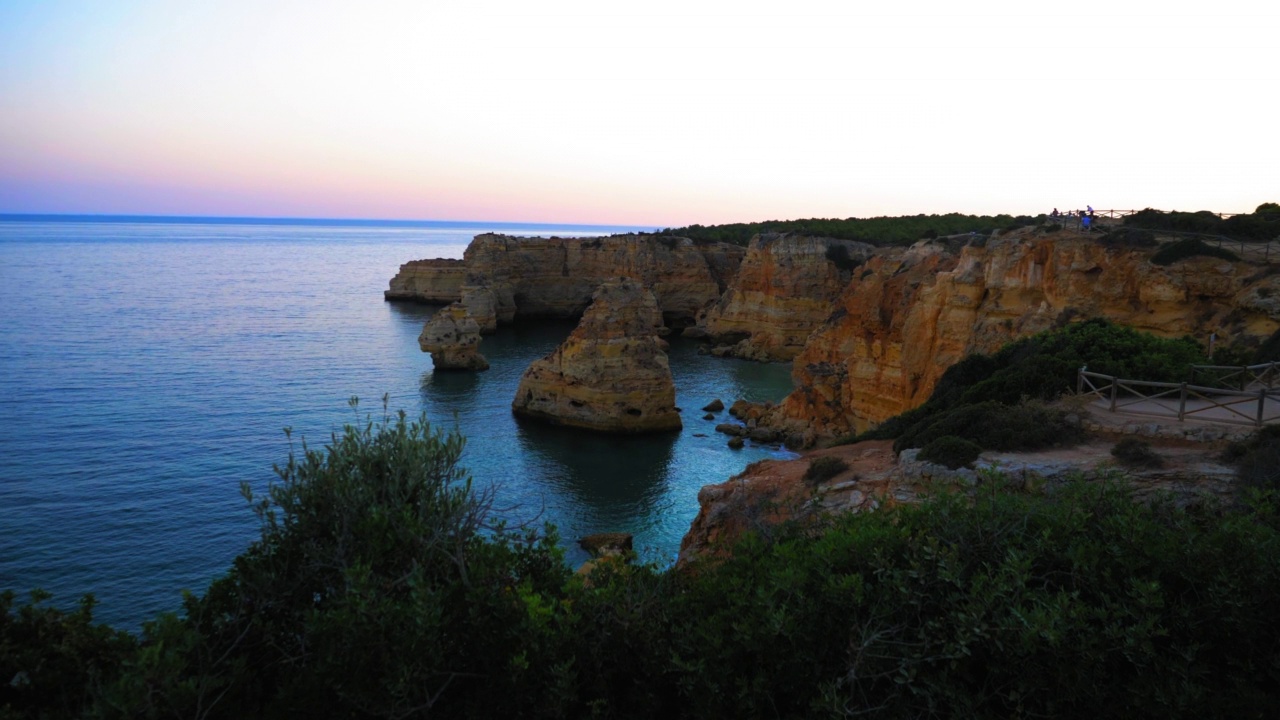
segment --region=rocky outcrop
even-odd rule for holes
[[[487,334],[495,332],[499,323],[497,298],[489,288],[478,285],[463,285],[460,290],[461,298],[459,302],[466,308],[468,314],[474,319],[478,326],[480,334]],[[510,322],[511,318],[507,317],[505,321]]]
[[[422,351],[431,353],[433,364],[436,370],[464,370],[479,371],[489,369],[488,361],[479,353],[480,327],[462,303],[454,303],[436,312],[425,325],[419,337],[419,344]]]
[[[697,334],[705,334],[717,346],[711,353],[760,360],[791,360],[800,353],[808,336],[831,315],[833,304],[856,270],[872,254],[873,246],[853,241],[779,234],[761,234],[752,239],[735,281],[715,305],[709,308],[699,320]]]
[[[386,300],[410,300],[438,304],[445,304],[457,301],[461,298],[461,290],[467,279],[467,270],[463,261],[452,259],[429,259],[410,261],[400,266],[399,272],[391,279],[389,289],[383,293]]]
[[[466,250],[462,261],[418,260],[403,265],[386,294],[387,299],[414,299],[431,302],[451,302],[461,299],[464,285],[491,292],[497,322],[506,323],[518,316],[564,318],[581,316],[599,284],[611,278],[624,277],[636,280],[653,292],[666,323],[674,327],[690,326],[702,309],[717,300],[737,271],[745,249],[727,244],[696,245],[686,238],[649,235],[622,235],[592,238],[532,238],[487,234],[476,236]]]
[[[600,285],[579,324],[566,341],[550,355],[533,363],[521,379],[511,408],[516,414],[557,424],[615,433],[639,433],[679,429],[683,425],[675,406],[675,389],[666,354],[661,349],[658,335],[664,331],[661,312],[654,295],[635,280],[621,278]]]
[[[988,482],[999,482],[1006,492],[1043,492],[1076,478],[1113,482],[1121,479],[1132,491],[1134,498],[1169,497],[1184,504],[1210,499],[1216,503],[1229,502],[1238,488],[1234,468],[1220,460],[1221,443],[1178,440],[1155,441],[1155,451],[1165,461],[1162,468],[1127,469],[1120,476],[1110,451],[1118,436],[1100,436],[1081,446],[1026,453],[984,452],[973,468],[953,470],[917,459],[918,450],[905,450],[896,458],[890,441],[871,441],[817,451],[793,460],[771,460],[757,463],[727,482],[703,487],[698,494],[699,512],[682,541],[678,562],[683,565],[700,558],[723,556],[746,531],[768,535],[773,528],[786,521],[821,521],[822,516],[864,512],[918,501],[944,487],[971,493]],[[843,460],[849,467],[830,479],[817,485],[805,483],[804,476],[814,458],[829,455]]]
[[[834,436],[866,428],[924,402],[947,367],[971,353],[990,353],[1011,340],[1048,329],[1076,317],[1105,317],[1119,324],[1169,337],[1189,335],[1206,339],[1214,331],[1223,343],[1243,336],[1267,337],[1280,326],[1280,307],[1270,300],[1280,296],[1280,275],[1247,263],[1196,257],[1163,268],[1147,261],[1153,250],[1109,245],[1095,237],[1068,231],[1045,234],[1030,228],[993,238],[978,237],[961,246],[955,241],[924,241],[906,249],[880,250],[860,269],[841,293],[829,318],[811,336],[792,367],[796,390],[759,422],[789,431],[810,429],[820,436]]]

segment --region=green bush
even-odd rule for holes
[[[39,590],[32,592],[27,603],[16,605],[13,591],[0,592],[0,718],[63,718],[82,717],[95,700],[95,691],[115,680],[124,664],[137,650],[136,640],[126,633],[93,622],[94,597],[85,595],[76,610],[68,612],[46,605],[52,595]]]
[[[968,440],[952,435],[943,435],[927,442],[917,455],[918,459],[943,465],[951,469],[967,467],[977,460],[982,450],[980,446]]]
[[[1176,262],[1193,257],[1201,256],[1218,258],[1237,262],[1240,258],[1234,253],[1225,249],[1209,245],[1196,238],[1189,238],[1167,244],[1155,253],[1149,260],[1154,264],[1164,266],[1170,265]]]
[[[1110,454],[1123,464],[1130,467],[1145,468],[1160,468],[1164,464],[1162,458],[1153,451],[1149,443],[1133,438],[1125,438],[1119,442],[1111,449]]]
[[[1236,464],[1238,479],[1247,487],[1276,491],[1280,489],[1280,425],[1270,425],[1262,428],[1245,441],[1231,443],[1224,453],[1224,460]]]
[[[1025,451],[1060,445],[1071,445],[1083,439],[1083,431],[1067,422],[1065,412],[1036,404],[1008,405],[993,400],[971,404],[961,404],[952,408],[922,415],[919,420],[904,429],[894,442],[895,453],[910,448],[922,448],[944,437],[962,438],[973,443],[981,449],[1004,451]]]
[[[815,486],[832,478],[847,470],[849,466],[847,462],[840,458],[832,456],[820,456],[812,459],[802,479],[809,485]]]

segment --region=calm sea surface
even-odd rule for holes
[[[491,229],[514,234],[597,235],[617,229],[450,223],[421,225],[183,222],[68,222],[0,220],[0,589],[45,588],[64,606],[88,591],[98,596],[98,618],[126,628],[179,605],[181,589],[201,591],[257,536],[256,523],[238,490],[242,480],[261,490],[273,479],[272,465],[287,460],[286,425],[316,446],[356,417],[346,401],[358,395],[360,416],[381,414],[381,396],[389,394],[391,410],[424,411],[435,425],[459,428],[469,441],[463,462],[480,485],[495,484],[506,516],[516,521],[537,517],[558,524],[573,562],[584,559],[572,539],[595,531],[630,531],[650,559],[671,560],[697,509],[696,494],[701,485],[723,481],[757,459],[784,454],[764,447],[731,451],[698,409],[713,399],[779,400],[790,389],[789,367],[700,357],[695,344],[675,338],[670,356],[686,427],[676,436],[617,438],[515,421],[509,409],[518,379],[529,363],[551,351],[573,327],[565,323],[526,323],[485,338],[481,347],[492,368],[481,374],[433,374],[430,356],[417,349],[416,337],[434,307],[383,302],[382,292],[402,262],[425,257],[460,257],[471,236]]]

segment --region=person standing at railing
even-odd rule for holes
[[[1081,226],[1083,232],[1091,232],[1091,225],[1092,215],[1082,215],[1081,220]]]

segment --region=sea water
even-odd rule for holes
[[[494,487],[500,512],[509,520],[555,523],[572,563],[585,559],[573,540],[592,531],[630,531],[645,558],[668,563],[696,512],[698,488],[727,479],[755,460],[787,453],[760,446],[731,451],[698,409],[713,399],[779,400],[790,388],[788,366],[709,358],[690,341],[673,338],[670,359],[686,427],[680,433],[643,437],[614,437],[517,421],[509,409],[520,376],[532,361],[550,352],[572,330],[572,323],[522,322],[485,337],[480,348],[492,366],[484,373],[433,373],[430,356],[420,351],[415,338],[436,307],[383,301],[382,292],[403,261],[432,257],[459,258],[473,235],[491,230],[521,235],[590,236],[623,230],[610,227],[517,226],[491,223],[344,223],[118,219],[114,221],[0,220],[0,590],[45,588],[65,607],[89,591],[99,599],[97,618],[131,630],[161,611],[178,610],[182,589],[199,592],[257,537],[256,521],[239,492],[242,481],[262,491],[290,452],[283,428],[319,447],[346,423],[382,416],[382,402],[466,435],[463,463],[480,487]]]

